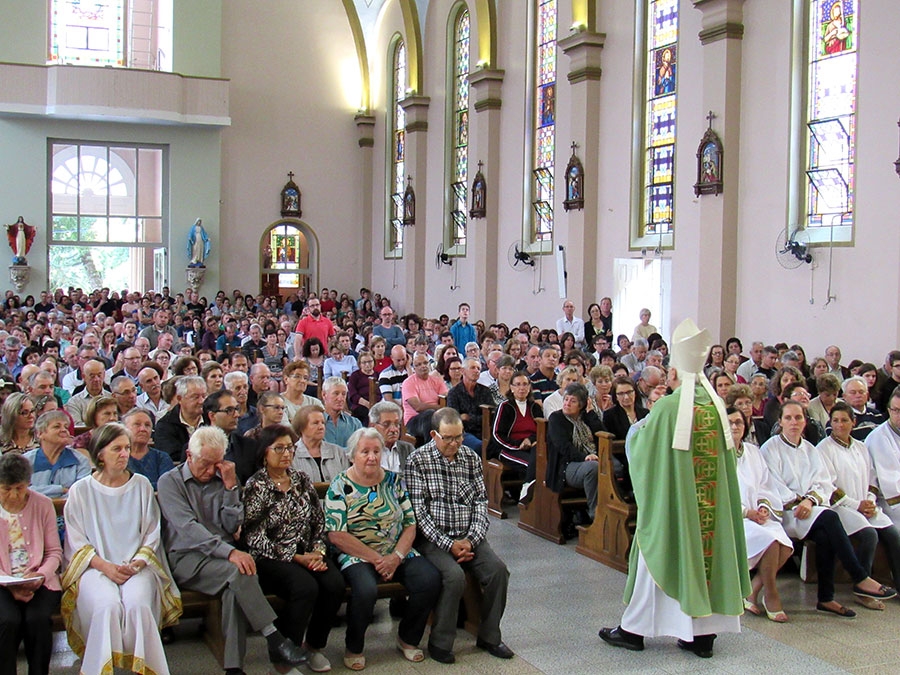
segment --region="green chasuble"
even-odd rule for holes
[[[642,555],[655,583],[667,595],[678,601],[683,612],[692,618],[716,614],[736,616],[743,614],[742,600],[750,591],[750,586],[739,489],[734,452],[726,449],[722,425],[707,392],[698,384],[695,389],[694,410],[690,452],[672,448],[681,389],[657,401],[642,427],[635,431],[629,441],[629,468],[637,504],[637,521],[624,600],[629,603],[633,590],[638,550]]]

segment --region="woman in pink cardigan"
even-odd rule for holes
[[[29,489],[32,470],[29,462],[21,455],[8,453],[0,457],[0,576],[0,654],[8,655],[0,661],[0,675],[16,675],[16,658],[9,656],[16,654],[20,642],[24,638],[29,675],[46,675],[49,671],[52,646],[51,617],[59,606],[61,593],[59,571],[62,555],[54,506],[50,499]]]

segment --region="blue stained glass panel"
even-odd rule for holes
[[[671,96],[664,99],[652,100],[649,104],[649,146],[653,147],[665,144],[671,144],[675,142],[676,119],[676,104],[675,97]]]
[[[664,45],[674,44],[678,37],[678,0],[651,0],[650,26],[651,36],[649,43],[651,50]]]

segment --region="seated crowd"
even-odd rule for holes
[[[456,320],[398,316],[388,300],[363,288],[356,301],[335,291],[292,295],[287,301],[219,292],[211,304],[192,291],[174,295],[68,289],[23,301],[9,293],[0,313],[0,452],[0,574],[19,580],[0,584],[0,632],[4,654],[14,653],[24,638],[30,673],[49,672],[51,616],[60,609],[83,673],[106,673],[111,667],[169,673],[160,631],[178,622],[181,590],[221,596],[225,672],[242,673],[247,629],[265,635],[270,661],[283,673],[302,662],[318,673],[332,668],[323,650],[349,586],[344,666],[365,669],[365,638],[381,583],[397,582],[405,589],[396,647],[409,662],[421,661],[426,622],[434,612],[427,647],[431,659],[453,664],[457,615],[468,573],[477,580],[482,596],[477,645],[499,658],[513,658],[500,632],[509,572],[487,543],[488,519],[482,460],[496,458],[524,481],[519,501],[528,504],[538,482],[557,493],[567,486],[585,491],[584,525],[595,519],[598,488],[597,431],[608,431],[621,441],[680,381],[668,362],[668,347],[643,309],[633,335],[613,336],[610,298],[591,305],[583,321],[567,299],[555,328],[469,322],[469,304],[459,304]],[[747,357],[737,337],[711,348],[705,372],[727,409],[735,442],[750,564],[758,569],[744,608],[778,622],[788,621],[774,578],[793,551],[792,539],[816,542],[817,609],[847,618],[855,613],[835,600],[834,561],[838,558],[853,580],[858,602],[876,610],[896,592],[870,578],[877,543],[885,545],[896,586],[900,572],[900,351],[890,351],[883,366],[854,361],[844,367],[835,345],[809,364],[801,345],[753,343]],[[547,472],[536,476],[538,419],[547,419]],[[616,480],[626,500],[631,492],[625,456],[612,458]],[[273,609],[265,595],[283,600]]]

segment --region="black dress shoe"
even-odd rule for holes
[[[456,660],[453,652],[449,650],[445,650],[437,647],[429,643],[428,648],[429,655],[431,659],[444,664],[454,664]]]
[[[711,658],[713,655],[713,643],[716,637],[716,634],[696,636],[694,640],[689,642],[681,639],[677,641],[679,648],[692,652],[700,658]]]
[[[643,637],[624,630],[620,627],[614,628],[602,628],[599,632],[599,637],[607,643],[616,647],[621,647],[633,651],[642,651],[644,648]]]
[[[513,651],[502,641],[495,645],[492,645],[479,638],[476,642],[477,647],[486,651],[494,657],[505,659],[512,659],[515,655]]]
[[[268,651],[271,663],[282,664],[286,664],[294,666],[303,664],[308,661],[309,655],[307,651],[287,638],[275,647],[270,647]]]

